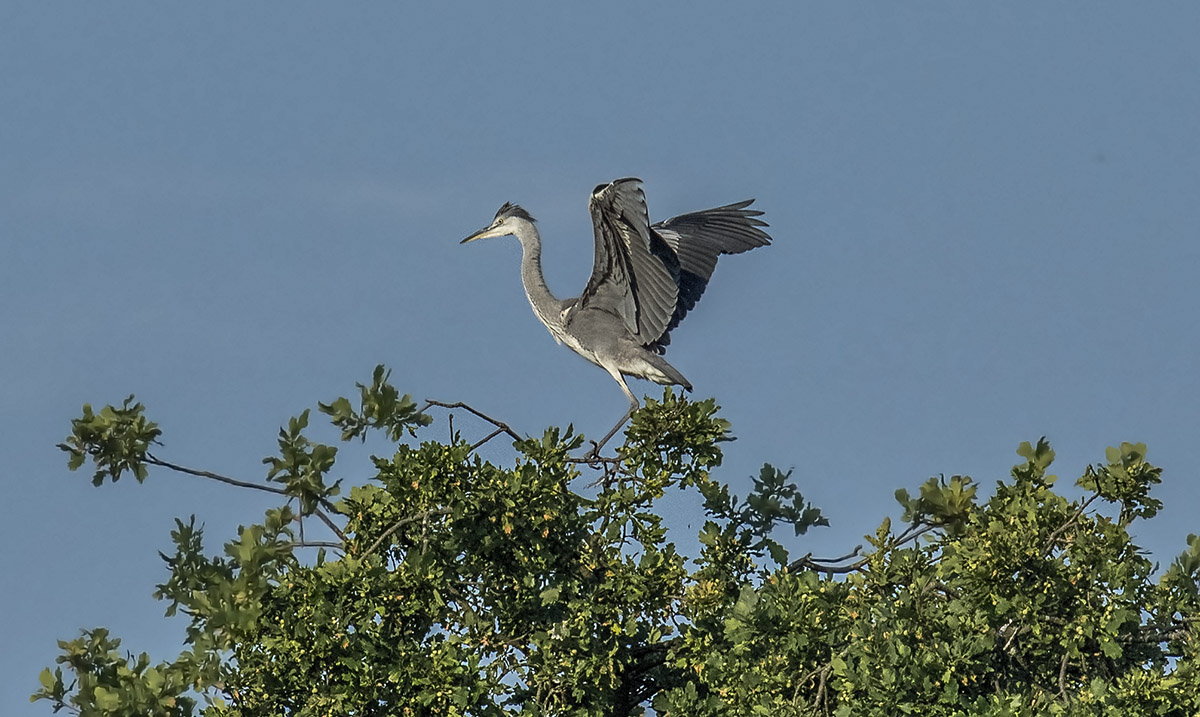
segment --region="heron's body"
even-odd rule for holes
[[[590,202],[596,247],[594,271],[583,293],[575,299],[559,300],[547,289],[541,263],[541,240],[532,217],[521,207],[505,203],[491,225],[462,241],[513,234],[522,245],[521,275],[525,291],[534,313],[558,342],[605,370],[618,382],[632,407],[600,444],[605,443],[639,405],[624,379],[625,375],[692,390],[686,378],[662,358],[671,332],[701,297],[720,254],[741,252],[771,242],[757,211],[746,209],[753,200],[680,216],[651,226],[639,179],[623,179],[595,188]]]

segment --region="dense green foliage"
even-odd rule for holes
[[[175,660],[152,665],[147,655],[121,654],[119,643],[99,627],[63,644],[57,670],[44,669],[35,699],[84,715],[625,715],[648,710],[675,715],[1193,715],[1200,714],[1200,537],[1189,536],[1187,550],[1160,574],[1130,539],[1130,525],[1153,518],[1160,505],[1149,495],[1161,472],[1145,461],[1145,445],[1121,444],[1076,482],[1085,494],[1074,501],[1054,492],[1053,452],[1045,441],[1020,446],[1021,461],[985,500],[970,477],[932,478],[914,496],[898,490],[905,523],[898,531],[885,519],[866,547],[832,562],[788,555],[794,537],[825,520],[784,472],[765,465],[750,495],[740,499],[713,477],[729,429],[711,400],[691,403],[670,393],[636,413],[617,456],[588,465],[575,458],[584,441],[569,429],[520,439],[501,423],[475,446],[456,433],[452,442],[414,441],[435,407],[475,411],[432,402],[421,408],[391,387],[381,367],[355,406],[346,398],[318,405],[348,441],[379,430],[398,446],[390,457],[373,459],[377,475],[345,492],[327,477],[339,451],[306,438],[307,411],[279,432],[280,455],[267,459],[269,484],[251,484],[170,464],[149,452],[162,434],[137,402],[83,413],[62,445],[73,470],[92,460],[96,485],[128,473],[143,481],[151,465],[279,494],[282,505],[226,543],[222,555],[206,553],[195,519],[178,521],[159,597],[188,620],[187,647]],[[699,555],[686,559],[669,540],[659,501],[670,491],[695,494],[704,513]],[[481,460],[479,443],[512,438],[511,466]],[[303,515],[321,519],[331,539],[303,542],[294,527]]]

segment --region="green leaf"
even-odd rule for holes
[[[116,691],[107,689],[102,686],[96,686],[93,692],[93,698],[95,707],[102,712],[115,712],[120,704],[120,694]]]
[[[776,541],[766,538],[765,542],[772,560],[782,566],[789,564],[789,552],[780,544]]]
[[[39,682],[46,691],[51,691],[55,688],[57,681],[54,675],[49,668],[44,668],[39,674]]]
[[[154,593],[185,627],[182,650],[174,660],[153,665],[100,627],[59,643],[58,670],[42,670],[35,696],[57,711],[86,714],[390,714],[406,706],[420,714],[633,714],[651,704],[662,715],[793,714],[886,715],[1197,714],[1192,617],[1200,611],[1200,537],[1161,576],[1125,527],[1133,518],[1153,516],[1158,469],[1145,462],[1145,446],[1125,442],[1083,478],[1113,505],[1082,511],[1085,499],[1054,493],[1049,442],[1022,443],[1020,464],[988,491],[966,476],[938,474],[915,489],[895,491],[909,525],[883,518],[866,554],[856,548],[832,570],[789,568],[789,554],[818,549],[797,536],[827,522],[799,491],[800,472],[763,465],[740,498],[719,472],[728,428],[712,400],[691,401],[668,390],[636,412],[616,460],[594,468],[572,457],[582,438],[554,427],[510,447],[494,443],[481,455],[460,439],[401,441],[429,418],[391,385],[381,365],[354,401],[342,397],[318,407],[348,439],[377,429],[396,439],[388,457],[353,456],[356,481],[334,505],[338,482],[328,478],[340,451],[306,437],[307,412],[280,426],[278,454],[265,460],[270,477],[297,502],[245,520],[246,502],[231,498],[226,510],[238,529],[207,551],[199,518],[176,519],[164,560],[168,575]],[[102,482],[155,464],[141,449],[154,440],[138,405],[128,403],[94,412],[87,405],[63,445],[69,464],[94,461]],[[668,526],[699,525],[699,546],[689,554],[668,540]],[[328,505],[320,521],[300,518],[315,505]],[[328,546],[328,552],[310,552],[299,541]],[[785,458],[816,464],[807,454]]]

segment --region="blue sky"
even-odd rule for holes
[[[163,458],[248,479],[261,479],[279,425],[303,409],[351,391],[380,362],[393,367],[393,383],[419,397],[468,402],[530,434],[567,422],[598,436],[625,410],[625,400],[608,375],[553,343],[522,297],[515,240],[457,244],[507,201],[522,203],[541,223],[549,285],[561,297],[577,295],[591,271],[592,239],[586,200],[595,183],[630,175],[643,177],[653,219],[756,196],[776,244],[722,261],[703,301],[673,335],[669,358],[703,397],[715,396],[737,434],[720,475],[742,493],[764,460],[789,469],[834,524],[790,544],[796,551],[841,555],[896,510],[892,492],[938,474],[970,474],[986,484],[1008,474],[1019,441],[1050,437],[1065,482],[1119,441],[1143,441],[1164,472],[1163,513],[1136,536],[1165,563],[1199,530],[1197,356],[1200,351],[1200,95],[1195,91],[1200,7],[1191,4],[883,3],[706,4],[290,3],[180,5],[8,2],[0,10],[0,264],[0,445],[4,450],[2,633],[13,647],[0,656],[0,713],[48,714],[26,702],[40,670],[81,627],[109,626],[131,650],[166,659],[177,653],[182,629],[151,597],[175,515],[198,514],[214,550],[242,523],[257,521],[271,501],[192,478],[162,474],[97,489],[54,448],[85,401],[101,406],[135,392],[164,430]],[[694,545],[695,505],[677,500],[670,520],[681,546]],[[366,476],[365,453],[347,447],[346,481]]]

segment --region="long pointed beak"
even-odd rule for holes
[[[488,233],[492,228],[490,225],[477,231],[460,241],[460,244],[468,243],[478,239],[490,236]]]

